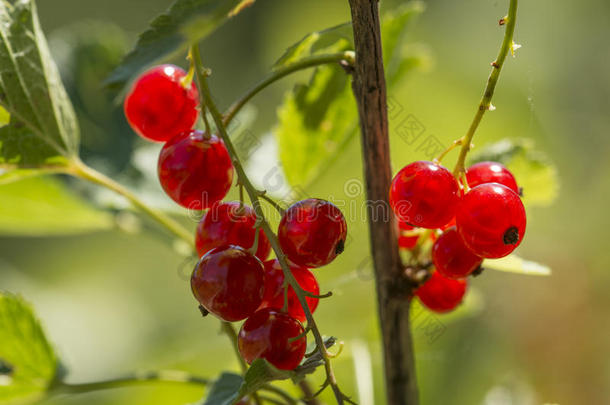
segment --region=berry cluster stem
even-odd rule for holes
[[[477,111],[465,136],[461,140],[461,147],[457,162],[453,172],[456,179],[460,180],[465,171],[465,160],[467,155],[470,150],[473,137],[486,111],[490,110],[492,106],[491,102],[503,66],[506,59],[513,46],[513,39],[517,16],[517,12],[518,0],[510,0],[508,15],[501,20],[499,25],[506,25],[504,37],[500,49],[499,53],[495,61],[491,63],[492,69],[486,85],[484,93],[478,106]]]
[[[216,125],[220,136],[228,150],[233,161],[238,180],[246,191],[250,199],[261,226],[273,249],[282,268],[286,280],[294,290],[304,311],[308,326],[312,333],[316,344],[316,349],[323,358],[327,381],[333,391],[338,405],[343,405],[347,398],[339,389],[330,360],[329,354],[324,344],[323,338],[310,311],[304,292],[292,274],[286,258],[280,247],[276,236],[265,217],[260,200],[260,191],[255,188],[246,174],[227,132],[223,118],[212,98],[207,82],[207,74],[202,62],[198,45],[196,44],[191,47],[202,101],[207,106]]]

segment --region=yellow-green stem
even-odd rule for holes
[[[512,47],[517,15],[518,0],[510,0],[509,11],[507,16],[503,20],[506,25],[504,38],[497,58],[492,64],[492,70],[487,82],[486,87],[476,113],[466,135],[461,140],[462,144],[456,165],[453,172],[454,176],[459,180],[465,171],[465,159],[471,147],[472,140],[477,129],[486,111],[490,109],[493,96],[501,71],[507,56]]]

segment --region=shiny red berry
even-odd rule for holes
[[[481,184],[490,183],[498,183],[507,187],[518,194],[520,193],[514,176],[505,166],[499,163],[485,161],[474,164],[466,170],[467,181],[470,188],[473,188]]]
[[[133,130],[141,136],[149,140],[164,142],[179,134],[192,128],[196,121],[198,114],[197,110],[199,97],[198,91],[194,83],[185,88],[182,83],[182,79],[186,76],[186,72],[177,66],[171,65],[160,65],[152,68],[144,73],[137,79],[126,98],[124,104],[124,113]]]
[[[477,269],[481,264],[483,259],[470,251],[464,244],[455,227],[451,227],[443,232],[443,233],[435,242],[432,248],[432,260],[436,270],[444,276],[450,278],[465,278]]]
[[[184,207],[199,210],[208,208],[218,201],[224,198],[231,187],[234,171],[230,156],[223,142],[215,135],[208,136],[203,132],[194,129],[173,138],[164,145],[160,153],[158,164],[158,172],[160,183],[167,194],[176,202]]]
[[[295,340],[291,340],[304,333],[304,329],[300,322],[289,315],[270,308],[266,308],[258,311],[246,320],[242,326],[238,336],[238,344],[241,355],[246,362],[250,364],[258,358],[263,358],[277,368],[284,370],[292,370],[298,366],[303,358],[306,350],[307,344],[306,335]]]
[[[457,229],[466,246],[476,255],[486,258],[499,258],[510,254],[522,241],[526,226],[526,213],[520,197],[510,189],[498,183],[486,183],[473,188],[461,199],[456,215]]]
[[[458,184],[450,171],[436,163],[425,161],[416,161],[406,166],[398,172],[392,181],[390,192],[390,204],[398,219],[413,226],[432,229],[441,227],[451,220],[454,215],[458,200]]]
[[[306,199],[298,202],[290,206],[283,215],[278,228],[278,237],[283,253],[294,263],[305,267],[314,268],[323,266],[334,260],[336,256],[343,252],[347,231],[347,227],[345,219],[339,208],[330,202],[318,199]]]
[[[408,232],[413,231],[415,228],[404,222],[398,220],[399,235],[398,242],[400,248],[405,249],[413,249],[416,245],[420,235],[408,236]]]
[[[282,309],[284,305],[284,290],[283,286],[284,280],[284,274],[278,260],[274,259],[264,263],[265,271],[265,294],[260,309],[267,308]],[[315,277],[311,271],[304,267],[291,264],[290,267],[292,273],[299,285],[305,290],[315,295],[319,295],[319,286]],[[305,314],[296,294],[292,287],[288,287],[288,304],[287,313],[294,318],[304,323],[306,319]],[[319,299],[311,297],[305,297],[311,313],[314,313],[318,305]]]
[[[448,312],[456,308],[462,301],[466,291],[467,283],[465,279],[450,279],[443,276],[438,271],[434,271],[426,282],[416,290],[415,294],[420,300],[424,306],[435,312],[440,313]]]
[[[264,293],[264,269],[261,261],[241,247],[229,245],[215,248],[202,257],[195,268],[191,277],[191,288],[195,297],[204,308],[211,313],[226,321],[237,321],[245,319],[254,313],[261,304]]]
[[[254,211],[250,206],[242,205],[238,202],[218,202],[211,207],[203,216],[198,225],[195,240],[197,250],[200,257],[213,248],[227,244],[239,246],[249,250],[253,245],[255,240],[256,230],[254,227],[257,219]],[[265,261],[271,250],[271,246],[262,229],[259,229],[258,245],[256,255],[261,261]]]

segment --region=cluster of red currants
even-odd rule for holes
[[[279,369],[291,370],[299,365],[305,354],[307,343],[305,330],[301,323],[307,319],[296,292],[288,284],[278,259],[267,260],[271,250],[271,243],[258,224],[255,209],[240,202],[222,202],[232,184],[234,168],[225,144],[216,136],[192,129],[198,117],[198,91],[193,83],[187,83],[186,71],[171,65],[163,65],[150,69],[137,79],[125,101],[125,114],[132,128],[143,137],[150,140],[165,142],[159,157],[158,172],[161,185],[168,195],[180,205],[193,209],[207,209],[197,227],[195,243],[200,258],[191,276],[191,290],[202,308],[227,322],[244,321],[238,336],[238,345],[243,358],[249,363],[258,358],[264,358]],[[312,314],[318,306],[319,284],[310,269],[327,265],[343,252],[347,231],[347,225],[342,213],[333,203],[318,199],[308,199],[297,202],[284,211],[278,229],[278,243],[289,264],[291,274],[303,291],[307,292],[306,301]]]
[[[399,246],[404,249],[413,249],[419,241],[416,228],[435,229],[442,233],[437,237],[435,232],[430,235],[434,240],[431,252],[432,263],[435,269],[428,280],[416,290],[416,294],[422,303],[431,310],[442,313],[454,309],[461,303],[467,288],[466,277],[478,271],[484,258],[501,258],[511,253],[522,241],[526,226],[526,214],[515,178],[507,168],[497,162],[482,162],[473,165],[466,170],[465,185],[463,189],[449,170],[435,162],[417,161],[402,168],[393,179],[390,191],[390,204],[397,218],[400,231]]]

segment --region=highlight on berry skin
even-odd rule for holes
[[[310,268],[316,268],[324,266],[332,262],[337,256],[343,252],[347,235],[347,224],[341,210],[329,201],[312,198],[293,203],[284,213],[278,227],[278,239],[283,252],[289,260],[298,265]]]
[[[233,322],[245,319],[253,314],[263,301],[265,277],[263,265],[261,261],[242,247],[230,245],[225,245],[213,249],[203,256],[196,265],[191,277],[191,287],[193,294],[201,306],[224,321]]]
[[[237,202],[216,202],[211,208],[204,213],[197,227],[195,241],[196,248],[200,257],[212,249],[224,245],[236,245],[246,249],[252,249],[257,242],[255,255],[262,261],[266,260],[271,251],[271,246],[268,239],[262,229],[255,229],[256,215],[252,207],[248,205]],[[256,240],[256,234],[258,231],[258,240]]]
[[[124,112],[128,122],[136,133],[147,140],[158,142],[165,142],[177,135],[193,128],[198,116],[199,93],[194,82],[188,83],[186,87],[183,82],[186,76],[186,71],[176,66],[167,64],[154,67],[141,74],[135,81],[125,99],[124,104]]]
[[[395,176],[392,181],[389,193],[390,205],[398,220],[412,226],[430,229],[436,229],[446,224],[453,218],[459,198],[458,191],[458,185],[452,173],[446,168],[436,163],[427,161],[416,161],[402,168]]]
[[[497,183],[485,183],[472,188],[460,201],[456,215],[457,229],[465,245],[475,254],[484,258],[501,258],[513,252],[522,242],[526,227],[526,214],[524,206],[519,195],[504,185]]]
[[[265,308],[256,312],[243,323],[238,335],[238,347],[242,357],[249,364],[261,357],[277,368],[283,370],[294,370],[304,358],[307,346],[307,340],[304,329],[300,322],[287,314],[271,308]]]
[[[226,196],[233,182],[234,170],[231,158],[223,141],[215,135],[209,135],[202,131],[192,130],[183,133],[173,138],[164,145],[160,153],[158,163],[158,178],[165,193],[181,206],[193,210],[201,210],[209,208]]]

